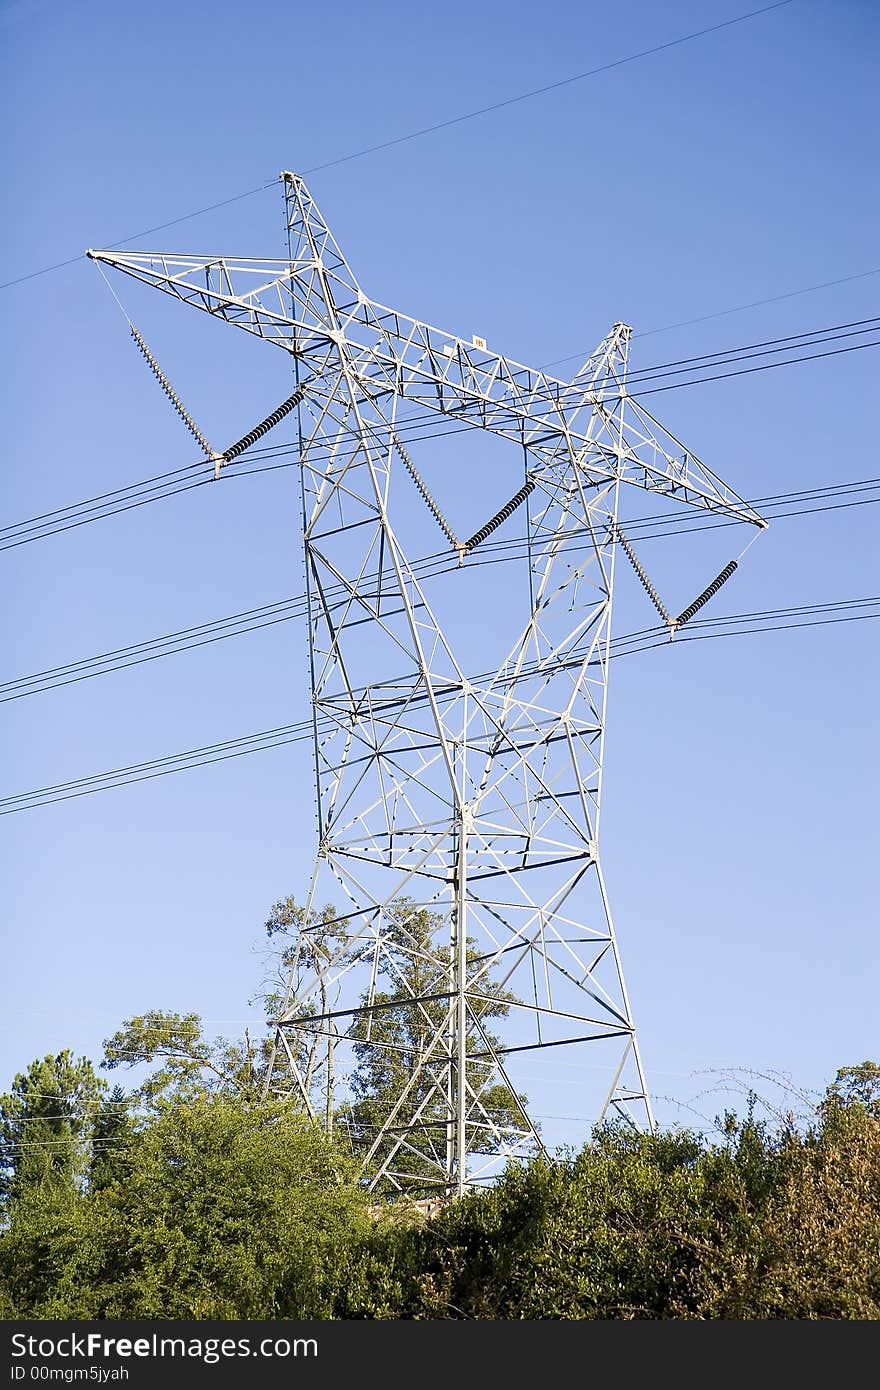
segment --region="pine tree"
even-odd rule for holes
[[[78,1191],[87,1177],[93,1128],[104,1084],[96,1075],[91,1062],[67,1050],[32,1061],[26,1072],[16,1075],[9,1093],[0,1096],[0,1203],[7,1207],[32,1192]]]
[[[109,1188],[126,1177],[130,1171],[131,1165],[130,1147],[134,1138],[134,1125],[126,1096],[121,1087],[117,1086],[102,1100],[95,1119],[92,1138],[92,1150],[88,1181],[89,1192],[96,1192]]]

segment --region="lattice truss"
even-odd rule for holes
[[[544,1144],[529,1092],[602,1122],[611,1112],[651,1127],[651,1108],[600,862],[599,827],[614,567],[619,540],[640,568],[617,524],[621,483],[760,527],[763,519],[626,393],[629,327],[619,322],[569,383],[383,306],[365,296],[300,176],[282,174],[290,248],[288,262],[92,251],[91,256],[290,353],[297,389],[274,416],[296,409],[301,468],[319,834],[315,867],[275,1035],[272,1086],[294,1090],[312,1114],[348,1128],[370,1184],[385,1191],[434,1187],[458,1192]],[[509,461],[488,513],[462,541],[452,523],[464,509],[462,485],[400,437],[430,413],[509,443]],[[522,592],[486,599],[481,547],[496,530],[516,525],[522,540]],[[429,565],[413,553],[429,534],[441,548]],[[366,1106],[365,1072],[381,1085],[382,1106]],[[217,455],[197,435],[219,471],[241,448]],[[515,612],[509,632],[498,615]]]

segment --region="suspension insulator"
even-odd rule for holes
[[[680,627],[686,623],[711,599],[733,574],[738,566],[738,562],[732,559],[710,584],[675,620],[674,627]]]
[[[469,539],[465,542],[463,549],[468,552],[483,542],[524,502],[534,489],[536,485],[534,479],[529,479],[494,516]]]
[[[672,620],[664,606],[619,524],[615,523],[617,536],[631,564],[648,595],[666,625],[672,625]]]
[[[444,535],[451,545],[457,549],[461,548],[458,540],[424,483],[406,451],[396,435],[392,433],[392,442],[395,449],[402,460],[415,485]]]
[[[198,444],[209,458],[215,457],[214,452],[185,408],[155,359],[145,341],[135,326],[130,323],[130,331],[139,349],[169,400]]]
[[[229,462],[241,454],[276,425],[303,400],[305,393],[305,387],[300,385],[295,392],[280,405],[273,412],[235,443],[226,449],[220,457],[220,462]]]

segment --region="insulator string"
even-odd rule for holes
[[[500,526],[528,497],[535,489],[536,484],[534,479],[529,478],[526,482],[493,517],[470,538],[464,544],[463,549],[468,552],[480,544]]]
[[[634,570],[657,611],[667,625],[672,625],[672,620],[655,589],[618,522],[613,524],[617,537]]]
[[[193,437],[209,458],[216,458],[215,452],[207,441],[192,417],[183,405],[136,326],[129,320],[130,332],[148,365],[177,413]]]
[[[296,390],[269,415],[240,439],[223,451],[219,458],[219,464],[230,462],[254,444],[290,413],[305,397],[308,381],[298,386]]]
[[[449,542],[455,549],[460,550],[461,545],[429,491],[396,433],[392,431],[391,437],[393,446],[403,462],[416,487],[441,530]]]
[[[674,621],[673,625],[676,629],[687,623],[711,599],[733,574],[738,566],[737,560],[731,560],[705,589]]]

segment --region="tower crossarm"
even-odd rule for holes
[[[86,253],[90,259],[113,268],[213,317],[224,320],[300,355],[307,355],[325,348],[333,341],[324,330],[324,324],[307,313],[291,313],[291,304],[301,277],[308,272],[313,262],[170,254],[153,252],[122,254],[90,248]]]
[[[321,244],[313,239],[301,243],[307,254],[289,261],[184,256],[161,253],[90,251],[89,256],[204,312],[280,346],[304,362],[310,372],[320,376],[343,350],[354,381],[365,396],[377,401],[394,396],[513,441],[529,450],[531,474],[538,479],[574,467],[590,486],[616,480],[736,520],[764,526],[763,518],[658,422],[626,388],[625,373],[615,370],[608,349],[620,324],[589,361],[596,366],[567,383],[489,349],[480,338],[470,342],[366,298],[345,267],[346,279],[328,274]]]
[[[763,528],[765,520],[632,397],[605,349],[614,334],[593,354],[594,373],[582,371],[569,383],[372,302],[364,301],[346,331],[348,343],[356,345],[356,363],[362,387],[375,396],[391,393],[523,445],[529,450],[533,477],[575,465],[592,485],[616,480]]]

